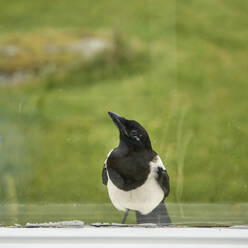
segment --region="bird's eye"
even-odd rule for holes
[[[137,131],[136,130],[132,130],[130,133],[131,138],[137,140],[135,141],[140,141],[140,139]]]
[[[132,137],[137,136],[137,131],[136,130],[132,130],[130,133],[130,134]]]

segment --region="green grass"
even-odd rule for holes
[[[0,35],[5,36],[49,29],[62,30],[76,30],[82,32],[101,32],[105,30],[119,33],[127,40],[136,40],[143,44],[147,53],[144,65],[129,62],[122,65],[118,65],[114,71],[106,65],[96,65],[96,70],[86,72],[79,68],[43,78],[24,84],[5,86],[0,86],[0,137],[2,135],[0,171],[0,198],[2,202],[43,203],[98,203],[109,202],[106,187],[101,184],[101,172],[104,160],[109,150],[118,144],[118,132],[107,115],[108,110],[114,111],[143,124],[148,131],[154,148],[164,160],[171,179],[171,192],[168,202],[248,202],[248,176],[247,170],[248,138],[247,95],[247,70],[248,42],[247,20],[248,4],[243,0],[191,1],[102,1],[95,3],[91,1],[79,1],[69,2],[64,0],[50,1],[9,1],[1,0]]]

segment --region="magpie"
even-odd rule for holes
[[[102,181],[107,187],[109,196],[112,203],[117,209],[125,212],[125,213],[122,223],[124,224],[128,215],[129,210],[136,210],[136,224],[151,223],[162,225],[169,225],[171,222],[167,209],[164,203],[164,199],[169,195],[170,189],[169,177],[165,168],[160,158],[152,148],[150,139],[145,129],[136,121],[127,119],[113,112],[107,112],[119,130],[119,145],[109,152],[103,166],[102,175]]]

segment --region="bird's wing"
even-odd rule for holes
[[[169,177],[166,170],[161,167],[158,167],[157,174],[158,172],[158,175],[157,180],[162,189],[163,189],[164,193],[164,198],[165,198],[169,195],[170,189]]]
[[[104,185],[107,185],[108,180],[107,171],[107,167],[105,162],[104,165],[102,172],[102,181]]]
[[[164,198],[165,198],[169,195],[170,189],[169,177],[165,167],[164,166],[162,161],[158,155],[157,155],[152,162],[153,167],[155,167],[158,175],[156,179],[163,190],[164,192]]]
[[[123,178],[114,168],[108,167],[108,174],[110,178],[110,179],[113,183],[114,185],[120,189],[124,189],[125,185],[125,182]]]
[[[109,156],[113,150],[113,149],[108,153],[107,157],[104,162],[104,166],[102,172],[102,181],[104,185],[107,185],[108,180],[107,171],[107,161]]]

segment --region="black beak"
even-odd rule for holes
[[[111,118],[115,124],[118,128],[121,134],[128,136],[128,135],[127,131],[125,127],[125,123],[126,119],[123,117],[113,112],[111,112],[109,111],[108,113]]]

